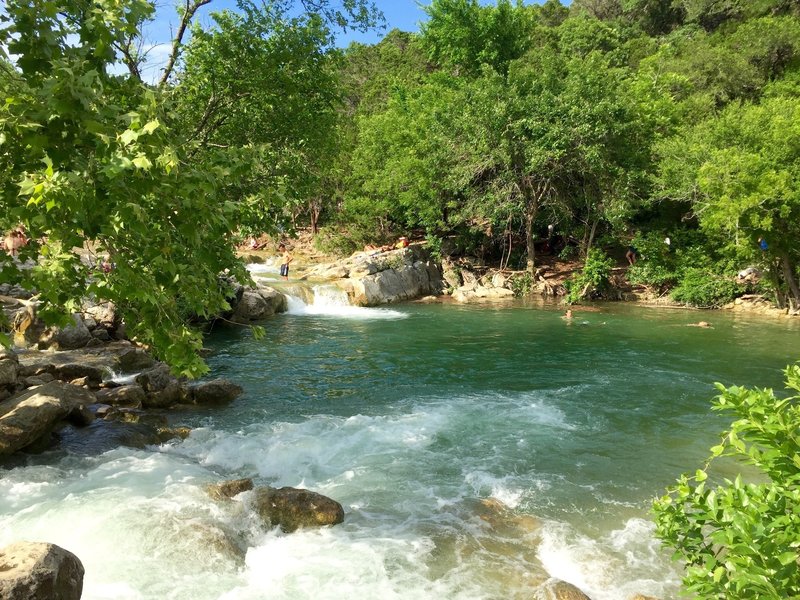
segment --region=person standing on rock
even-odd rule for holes
[[[282,261],[280,267],[280,275],[284,280],[288,280],[289,264],[292,260],[292,256],[287,250],[285,245],[281,243],[278,249],[282,256]]]

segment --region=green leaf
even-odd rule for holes
[[[136,168],[145,170],[149,169],[152,165],[151,161],[147,157],[143,155],[139,155],[133,159],[132,163]]]

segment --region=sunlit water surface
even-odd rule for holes
[[[537,587],[551,576],[574,583],[596,600],[626,600],[638,593],[664,598],[676,597],[680,575],[653,538],[649,504],[677,475],[700,464],[726,420],[708,411],[715,381],[781,388],[781,367],[797,358],[800,329],[796,322],[736,317],[726,314],[604,306],[565,322],[555,308],[515,305],[499,307],[408,305],[366,310],[347,307],[338,296],[316,289],[317,306],[293,299],[290,313],[265,321],[266,339],[255,340],[247,328],[218,329],[209,337],[211,374],[242,383],[246,393],[227,408],[177,413],[175,422],[196,427],[189,439],[142,451],[122,448],[91,458],[52,453],[30,458],[27,464],[0,472],[0,545],[22,538],[55,542],[78,554],[86,568],[84,599],[144,600],[167,599],[519,599],[536,597]],[[224,505],[209,499],[205,484],[240,477],[253,477],[258,484],[305,487],[337,499],[346,509],[344,525],[288,535],[267,528],[254,517],[247,493]],[[685,326],[701,319],[713,321],[713,330]]]

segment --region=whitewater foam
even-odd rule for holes
[[[370,320],[375,319],[403,319],[408,317],[409,315],[400,311],[383,308],[375,308],[354,306],[350,305],[347,293],[334,285],[317,285],[312,288],[313,298],[311,303],[307,303],[299,297],[291,294],[287,294],[288,309],[287,314],[299,316],[319,316],[337,318]]]

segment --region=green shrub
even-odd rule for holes
[[[770,390],[727,388],[716,384],[721,393],[713,402],[713,409],[730,413],[736,418],[718,446],[713,447],[705,465],[692,476],[684,474],[667,494],[654,502],[656,534],[666,545],[675,549],[674,557],[685,564],[684,586],[687,592],[698,598],[775,600],[800,597],[800,437],[800,395],[780,399]],[[745,482],[740,474],[732,481],[727,478],[714,487],[708,477],[709,468],[719,457],[731,457],[754,467],[756,477],[748,478],[758,483]],[[785,370],[787,389],[800,393],[800,365],[793,365]]]
[[[578,252],[578,247],[567,244],[561,251],[558,256],[558,258],[565,261],[569,261],[573,259],[577,256]]]
[[[442,238],[433,234],[429,233],[426,237],[426,246],[429,250],[432,258],[437,261],[441,261],[442,257]]]
[[[515,297],[524,297],[530,294],[533,284],[533,278],[529,272],[525,272],[524,274],[516,276],[511,280],[512,290]]]
[[[319,250],[327,254],[331,254],[341,256],[348,256],[357,250],[363,248],[366,242],[361,243],[360,236],[352,235],[350,231],[332,226],[327,226],[322,228],[314,238],[313,244]]]
[[[701,268],[689,268],[684,273],[677,287],[673,289],[671,296],[673,300],[699,307],[718,307],[730,302],[743,292],[742,288],[729,277],[716,274],[707,269]]]
[[[615,262],[602,251],[596,248],[592,248],[588,252],[584,266],[580,273],[576,274],[569,280],[564,283],[567,293],[566,301],[571,304],[582,299],[600,295],[608,289],[611,272]]]

